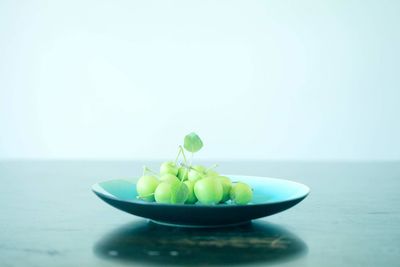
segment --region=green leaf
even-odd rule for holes
[[[171,203],[174,204],[184,204],[184,203],[187,199],[189,195],[189,190],[186,184],[182,183],[178,183],[180,184],[176,184],[172,190]]]
[[[194,153],[198,151],[203,147],[203,143],[199,136],[195,133],[193,132],[185,136],[184,141],[184,148],[188,151]]]

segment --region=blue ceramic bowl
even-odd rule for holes
[[[252,202],[246,205],[224,204],[214,205],[190,204],[161,204],[153,202],[148,202],[137,199],[137,195],[135,181],[119,179],[102,182],[92,185],[93,192],[104,201],[114,207],[137,216],[144,217],[159,223],[190,227],[211,227],[224,226],[245,223],[255,219],[271,215],[285,210],[295,205],[301,201],[309,194],[310,190],[307,186],[299,183],[287,180],[273,178],[235,175],[224,175],[229,177],[233,181],[241,181],[250,185],[254,189]]]

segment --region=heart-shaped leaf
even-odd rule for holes
[[[179,184],[174,185],[172,189],[171,202],[173,204],[184,204],[187,199],[189,194],[189,190],[186,184],[182,183],[177,183]]]
[[[203,147],[203,143],[199,136],[195,133],[193,132],[185,136],[184,141],[184,148],[188,151],[194,153],[198,151]]]

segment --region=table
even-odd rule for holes
[[[92,193],[90,188],[95,182],[115,178],[126,178],[140,175],[142,165],[156,167],[160,162],[130,161],[111,162],[107,161],[0,161],[0,206],[1,210],[0,229],[0,266],[204,266],[364,266],[400,266],[400,162],[258,162],[254,161],[220,162],[219,172],[226,173],[265,176],[289,179],[304,183],[311,188],[311,194],[302,202],[291,209],[266,218],[255,220],[252,224],[222,229],[182,229],[156,225],[141,218],[124,213],[105,204]]]

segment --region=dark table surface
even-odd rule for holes
[[[185,229],[160,226],[108,206],[91,192],[90,187],[94,182],[116,178],[126,178],[140,175],[142,165],[157,166],[158,162],[44,161],[1,161],[0,166],[0,266],[114,266],[216,266],[258,266],[400,266],[400,162],[370,162],[348,163],[310,162],[220,162],[219,172],[226,173],[265,176],[289,179],[301,182],[311,187],[311,194],[302,202],[291,209],[263,219],[255,220],[252,224],[220,229]]]

